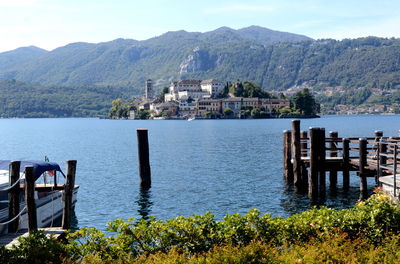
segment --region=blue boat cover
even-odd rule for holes
[[[53,162],[35,161],[21,161],[20,170],[20,172],[24,172],[25,166],[33,166],[34,168],[34,174],[35,182],[44,172],[49,171],[59,171],[65,178],[65,175],[60,168],[60,167],[57,163]],[[0,160],[0,170],[9,170],[9,165],[11,161],[9,160]]]

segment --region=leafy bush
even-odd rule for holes
[[[400,205],[392,202],[387,195],[379,192],[365,201],[360,201],[353,208],[338,210],[330,209],[325,207],[312,209],[286,218],[277,217],[273,218],[269,214],[261,215],[258,210],[252,209],[245,215],[236,214],[226,215],[222,221],[215,220],[215,216],[210,213],[188,217],[181,216],[164,221],[151,217],[147,220],[141,219],[136,221],[132,218],[126,220],[118,219],[109,223],[107,229],[112,235],[108,236],[94,228],[83,228],[67,236],[69,244],[63,245],[50,238],[46,238],[42,233],[35,234],[22,241],[21,245],[11,250],[0,249],[1,256],[0,260],[9,260],[12,264],[16,259],[26,261],[46,257],[52,262],[114,263],[145,262],[162,263],[166,262],[223,263],[292,263],[301,260],[308,262],[334,262],[347,263],[375,261],[375,257],[382,262],[397,260],[400,250],[399,234],[400,220]],[[392,252],[380,252],[388,249]]]

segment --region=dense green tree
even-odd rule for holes
[[[294,107],[299,110],[301,114],[307,115],[311,115],[319,113],[320,109],[320,108],[319,104],[315,102],[314,96],[310,93],[309,89],[305,88],[301,92],[297,92],[294,98],[293,97]]]
[[[258,108],[253,108],[255,109],[251,110],[251,117],[256,118],[260,118],[261,116],[261,110]]]
[[[229,92],[229,90],[232,85],[230,82],[226,82],[226,83],[220,94],[221,99],[222,98],[226,98],[228,96]]]
[[[142,120],[147,119],[151,116],[150,115],[149,111],[148,111],[141,109],[140,109],[137,114],[137,118],[141,119]]]
[[[122,102],[121,98],[119,98],[112,101],[112,106],[109,113],[109,118],[116,119],[127,118],[128,116],[128,110],[129,108],[127,104]]]
[[[160,100],[164,101],[165,97],[165,94],[169,93],[169,87],[164,87],[161,92],[160,96]]]
[[[225,108],[224,111],[223,110],[225,116],[229,116],[233,114],[233,110],[232,112],[231,108],[227,107],[229,108]]]

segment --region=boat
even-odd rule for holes
[[[65,175],[58,164],[54,162],[34,161],[21,161],[20,170],[20,180],[19,184],[24,184],[25,180],[24,170],[26,166],[34,166],[35,192],[34,194],[37,211],[37,223],[38,227],[53,227],[58,221],[59,223],[63,213],[64,201],[63,203],[64,184],[57,184],[58,179],[57,175],[62,175],[65,179]],[[9,174],[10,160],[0,160],[0,234],[6,234],[9,226],[5,224],[8,220],[8,199],[9,179]],[[24,190],[21,187],[20,196],[20,212],[23,211],[19,217],[19,224],[18,229],[27,229],[27,214],[25,208]],[[79,187],[75,184],[72,197],[72,206],[74,207],[77,201],[77,194]]]
[[[193,117],[190,117],[186,120],[191,121],[195,120],[195,116],[191,116]]]

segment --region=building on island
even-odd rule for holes
[[[226,109],[228,108],[232,110],[233,112],[233,116],[237,117],[238,116],[239,116],[240,111],[242,108],[242,98],[240,97],[229,97],[231,98],[222,99],[222,112]]]
[[[219,94],[220,94],[224,87],[223,83],[219,81],[214,79],[209,79],[211,80],[205,80],[201,81],[201,90],[207,92],[212,96],[210,97],[214,97]]]
[[[214,99],[208,98],[206,99],[201,99],[197,101],[197,116],[203,117],[209,117],[207,116],[214,117],[219,117],[222,113],[222,104],[220,99]]]
[[[281,108],[290,108],[290,100],[286,99],[276,99],[253,97],[252,98],[238,97],[231,95],[227,98],[221,98],[221,93],[224,87],[223,83],[215,79],[205,80],[198,80],[190,79],[171,82],[168,93],[164,94],[164,101],[153,96],[153,84],[151,79],[147,79],[145,85],[145,92],[142,98],[136,98],[132,103],[131,108],[135,110],[130,113],[130,119],[135,119],[138,115],[138,111],[148,111],[151,118],[163,119],[164,118],[190,118],[194,117],[203,118],[217,118],[224,117],[225,110],[229,108],[231,113],[227,118],[235,118],[248,117],[253,116],[254,111],[254,118],[260,117],[260,112],[262,117],[276,116],[279,112]],[[241,89],[237,84],[237,89]]]
[[[223,87],[223,83],[219,81],[214,79],[202,81],[202,80],[187,79],[179,81],[172,82],[169,88],[169,93],[165,94],[165,101],[176,101],[186,97],[194,99],[199,99],[213,97],[217,95],[222,91]]]
[[[146,80],[145,87],[145,92],[144,97],[145,99],[149,99],[154,97],[153,90],[152,80],[151,79],[147,79],[149,80]]]

